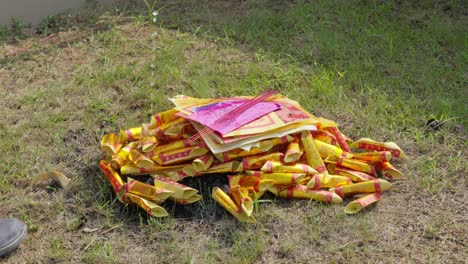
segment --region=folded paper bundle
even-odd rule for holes
[[[279,197],[290,199],[304,199],[336,204],[352,197],[357,199],[349,202],[344,211],[349,214],[353,214],[380,200],[383,192],[391,188],[389,180],[403,177],[402,173],[393,166],[390,161],[407,158],[405,154],[394,142],[378,142],[368,138],[353,141],[339,130],[335,122],[314,116],[306,111],[296,102],[276,93],[265,93],[256,97],[241,96],[237,97],[200,99],[181,95],[170,100],[176,105],[173,109],[152,116],[148,124],[104,135],[101,140],[103,158],[99,166],[111,185],[120,202],[137,204],[151,216],[160,217],[169,215],[161,205],[168,199],[181,204],[193,203],[203,199],[198,190],[178,183],[186,177],[201,177],[205,174],[223,174],[229,177],[229,188],[226,192],[215,186],[211,197],[241,222],[256,222],[253,212],[254,204],[267,192]],[[140,175],[151,175],[151,184],[139,180]]]

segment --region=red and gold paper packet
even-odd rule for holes
[[[295,162],[300,159],[300,158],[303,153],[303,151],[301,147],[299,142],[301,142],[297,138],[293,140],[293,141],[289,143],[286,153],[285,152],[284,162],[288,163],[292,163]]]
[[[322,188],[332,188],[352,184],[352,182],[350,178],[343,176],[336,175],[332,175],[316,174],[310,180],[307,184],[307,187],[314,190],[318,190]]]
[[[371,152],[355,153],[353,159],[361,160],[361,161],[374,163],[381,162],[387,162],[391,160],[392,156],[391,152],[387,151],[380,151],[378,152]]]
[[[132,128],[124,130],[120,130],[118,137],[119,142],[123,144],[126,144],[127,142],[137,140],[141,138],[142,128],[143,127],[135,127],[133,128]]]
[[[122,145],[115,134],[114,133],[110,133],[105,135],[101,138],[101,148],[102,150],[106,155],[111,157],[119,151],[122,146]]]
[[[297,164],[287,165],[279,161],[268,161],[261,167],[261,171],[267,173],[297,173],[314,174],[319,173],[314,169],[307,164],[295,163]]]
[[[338,156],[346,158],[352,158],[354,155],[348,152],[344,151],[340,148],[326,143],[318,140],[314,140],[315,147],[316,147],[320,155],[323,159],[327,158],[329,156]]]
[[[218,187],[214,187],[212,192],[212,196],[215,201],[216,201],[224,208],[234,216],[240,221],[243,222],[252,223],[256,223],[255,217],[251,216],[247,216],[247,214],[233,201],[229,195],[228,195]]]
[[[377,193],[373,193],[365,195],[349,203],[348,204],[344,209],[345,213],[350,214],[354,214],[360,211],[366,207],[380,200],[382,196],[382,192],[375,192]]]
[[[310,131],[303,131],[301,135],[302,144],[304,148],[304,152],[307,159],[309,165],[319,173],[328,174],[327,168],[326,167],[314,143],[314,141]]]
[[[157,203],[160,203],[164,201],[170,196],[171,196],[173,192],[162,188],[158,188],[154,186],[150,185],[128,177],[127,182],[124,186],[127,192],[134,194],[143,198],[146,199],[150,200]]]
[[[306,176],[306,174],[302,173],[263,173],[262,175],[261,173],[261,178],[272,180],[276,181],[275,185],[284,186],[293,186],[300,183]]]
[[[393,157],[398,158],[406,159],[407,158],[405,154],[397,144],[393,142],[386,142],[384,143],[375,141],[369,138],[362,138],[351,144],[351,148],[356,148],[375,151],[390,151]]]
[[[138,168],[143,168],[148,169],[154,166],[154,161],[142,154],[136,150],[131,150],[129,156],[129,160],[133,162]]]
[[[162,177],[154,177],[154,186],[160,188],[168,190],[172,192],[173,193],[169,196],[176,199],[187,199],[191,196],[198,193],[198,191],[197,190],[184,185],[178,183],[169,179]]]
[[[252,215],[253,209],[253,202],[251,198],[247,189],[243,188],[239,185],[234,185],[236,186],[232,186],[228,189],[234,201],[242,210],[246,215],[250,217]]]
[[[351,185],[342,186],[334,188],[331,188],[330,191],[337,193],[339,196],[344,197],[357,194],[364,193],[368,193],[379,192],[384,191],[389,189],[393,186],[390,182],[380,179],[375,179],[375,180],[356,183],[355,183]]]
[[[131,150],[134,148],[135,142],[131,142],[124,147],[119,150],[116,154],[114,154],[110,163],[115,169],[120,169],[123,164],[127,161]]]
[[[335,174],[348,177],[349,178],[354,182],[360,182],[372,180],[376,179],[376,178],[372,176],[362,172],[352,170],[339,167],[335,167],[334,172],[335,170]]]
[[[373,165],[365,163],[360,161],[349,159],[344,158],[336,156],[329,156],[325,161],[325,162],[335,164],[336,167],[343,167],[362,172],[372,175],[376,175],[375,167]]]
[[[335,193],[329,191],[319,190],[309,190],[306,186],[302,185],[298,185],[286,188],[282,187],[273,187],[268,190],[277,196],[289,199],[295,198],[296,199],[310,199],[334,204],[343,202],[342,198]]]
[[[381,163],[376,163],[376,165],[381,171],[384,176],[390,179],[399,179],[404,178],[403,174],[397,169],[389,162],[379,162]]]
[[[162,207],[153,202],[143,198],[137,195],[135,195],[131,193],[126,193],[124,198],[128,203],[132,203],[136,204],[143,209],[150,215],[156,217],[164,217],[168,216],[168,214],[166,210]]]
[[[179,118],[176,114],[180,112],[175,109],[172,109],[165,111],[152,116],[150,119],[150,123],[149,127],[151,128],[155,128],[171,122],[172,121]]]
[[[334,135],[327,131],[323,130],[316,130],[318,131],[313,131],[311,132],[314,139],[314,140],[318,140],[331,145],[337,146],[338,144],[336,139]]]
[[[187,161],[192,160],[195,158],[205,155],[208,151],[208,149],[203,147],[193,146],[192,147],[188,147],[180,149],[177,149],[162,153],[157,154],[152,157],[153,160],[162,165],[169,165],[183,162]]]
[[[205,171],[211,166],[214,160],[213,154],[209,153],[197,158],[193,160],[192,165],[195,172],[198,173]]]
[[[261,169],[265,162],[270,161],[280,161],[283,159],[284,155],[283,153],[277,152],[278,153],[274,153],[261,155],[247,157],[243,159],[240,165],[241,167],[240,171],[248,170]]]
[[[103,160],[101,160],[99,164],[99,166],[101,170],[104,174],[110,183],[113,188],[115,194],[119,193],[124,183],[119,173],[107,162]]]
[[[346,140],[346,138],[340,131],[337,127],[328,127],[324,129],[330,132],[330,133],[334,135],[339,145],[343,151],[347,152],[351,152],[350,148],[347,143]]]

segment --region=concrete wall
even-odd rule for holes
[[[9,24],[12,17],[18,18],[22,21],[28,22],[34,25],[38,25],[42,19],[48,15],[53,15],[71,9],[78,9],[84,7],[88,4],[94,2],[106,2],[106,0],[0,0],[0,24]]]

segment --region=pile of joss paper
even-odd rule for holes
[[[381,199],[383,191],[390,189],[392,185],[388,180],[402,178],[403,174],[389,162],[393,159],[406,159],[404,152],[394,142],[380,142],[365,138],[354,141],[341,133],[336,122],[315,116],[306,111],[296,102],[276,93],[265,93],[255,97],[244,96],[201,99],[181,95],[170,99],[176,107],[151,117],[150,122],[141,126],[122,130],[118,134],[110,133],[103,136],[101,142],[103,160],[98,164],[121,202],[138,205],[151,215],[157,217],[168,216],[167,211],[160,205],[169,199],[180,204],[194,203],[203,198],[196,189],[177,183],[187,177],[202,177],[206,174],[218,174],[229,179],[229,189],[228,194],[216,186],[212,191],[212,197],[223,207],[242,222],[256,222],[253,213],[254,203],[267,192],[288,199],[305,199],[336,204],[343,203],[343,199],[348,198],[344,211],[349,214],[354,214]],[[139,180],[140,175],[152,176],[151,184]]]

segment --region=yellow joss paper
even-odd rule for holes
[[[393,157],[398,158],[406,159],[407,158],[405,154],[397,144],[393,142],[378,142],[368,138],[362,138],[358,140],[351,144],[351,147],[356,148],[375,151],[390,151]]]
[[[175,165],[169,166],[162,166],[154,165],[150,167],[146,168],[142,167],[143,168],[140,168],[135,165],[131,163],[126,163],[121,167],[120,171],[122,175],[128,175],[133,174],[137,175],[142,174],[148,174],[161,172],[168,171],[178,170],[183,168],[186,164]]]
[[[326,143],[318,140],[314,140],[315,147],[316,147],[321,157],[325,159],[329,156],[340,156],[346,158],[351,158],[354,156],[351,153],[344,151],[340,148]]]
[[[217,162],[213,162],[213,163],[208,170],[207,169],[204,173],[208,174],[211,173],[227,173],[238,172],[241,166],[240,167],[240,162],[236,161],[231,161],[222,163]]]
[[[329,191],[319,190],[309,190],[306,186],[302,185],[298,185],[286,188],[280,187],[273,187],[268,190],[277,196],[289,199],[295,198],[298,199],[310,199],[334,204],[343,202],[342,198],[335,193]]]
[[[143,152],[148,152],[153,151],[156,146],[157,146],[158,142],[155,136],[142,136],[139,141],[139,145],[141,148]]]
[[[239,220],[242,222],[255,223],[257,222],[253,216],[249,216],[233,201],[229,195],[228,195],[218,187],[214,187],[212,192],[212,196],[215,201],[216,201],[229,212]]]
[[[101,148],[104,153],[108,156],[112,156],[119,151],[122,146],[117,137],[114,133],[110,133],[105,135],[104,135],[101,140]]]
[[[210,167],[214,160],[213,154],[209,153],[205,155],[197,158],[192,162],[193,167],[195,172],[201,172],[206,170]]]
[[[128,160],[128,157],[135,144],[135,142],[133,142],[126,145],[126,146],[122,148],[115,154],[114,154],[110,163],[114,168],[119,169],[120,169],[123,164]]]
[[[282,163],[278,161],[268,161],[261,167],[261,171],[267,173],[297,173],[314,174],[319,173],[314,169],[306,164],[302,164],[298,163],[290,165],[287,165]]]
[[[326,167],[315,145],[310,131],[303,131],[301,135],[302,144],[304,148],[304,152],[307,159],[309,165],[319,173],[328,174],[327,168]]]
[[[164,124],[166,124],[180,117],[175,114],[179,113],[180,112],[175,109],[171,109],[157,114],[151,117],[150,120],[150,126],[151,128],[155,128]]]
[[[312,131],[312,135],[314,139],[314,140],[318,140],[328,144],[336,146],[337,144],[337,142],[335,136],[329,132],[324,130],[318,130],[316,131]]]
[[[350,214],[354,214],[360,211],[364,208],[380,200],[382,196],[381,192],[375,192],[377,193],[373,193],[365,195],[349,203],[348,204],[344,209],[345,213]]]
[[[157,154],[152,157],[153,160],[162,165],[169,165],[186,161],[191,160],[197,157],[205,155],[208,151],[208,149],[195,146],[194,147],[190,147],[179,149],[172,150],[167,152]]]
[[[252,215],[253,209],[253,202],[251,198],[250,198],[248,194],[248,190],[238,185],[237,185],[230,187],[229,191],[232,197],[235,202],[242,210],[246,215],[250,217]]]
[[[177,203],[180,204],[184,205],[197,202],[203,198],[201,195],[197,194],[194,194],[186,198],[182,199],[170,198],[173,200]]]
[[[379,152],[368,152],[358,153],[354,154],[354,159],[361,160],[366,162],[370,162],[374,163],[379,162],[387,162],[391,160],[392,156],[391,152],[387,151],[381,151]]]
[[[354,182],[359,182],[371,180],[377,179],[376,178],[372,176],[362,172],[356,171],[351,170],[343,168],[335,168],[335,173],[338,175],[345,176],[349,178]]]
[[[136,180],[129,177],[128,176],[127,183],[125,186],[127,192],[134,194],[146,199],[159,203],[165,201],[172,193],[171,191],[153,186]]]
[[[241,171],[246,170],[259,169],[263,166],[265,162],[274,160],[275,161],[279,161],[283,159],[284,155],[283,153],[277,152],[278,153],[273,153],[269,154],[261,155],[247,157],[243,159],[240,165],[242,167]]]
[[[134,127],[136,128],[132,128],[124,130],[120,130],[118,137],[119,142],[120,142],[123,144],[127,143],[127,142],[136,140],[141,138],[142,128],[143,127]]]
[[[156,187],[168,190],[173,192],[170,196],[176,199],[187,199],[198,192],[197,190],[168,179],[163,177],[154,177],[154,183],[155,187]]]
[[[380,179],[375,179],[375,180],[356,183],[355,183],[351,185],[342,186],[334,188],[331,188],[330,191],[337,193],[339,196],[344,197],[356,194],[363,193],[368,193],[379,192],[384,191],[389,189],[393,186],[390,182]]]
[[[307,184],[307,187],[314,190],[317,190],[321,188],[330,188],[352,184],[352,182],[350,178],[343,176],[336,175],[332,175],[316,174],[310,180]]]
[[[128,192],[125,196],[125,200],[126,199],[128,203],[133,203],[144,209],[149,215],[156,217],[164,217],[168,216],[168,214],[166,210],[162,207],[153,202],[136,195],[129,193]]]
[[[333,134],[342,150],[346,152],[351,152],[350,148],[347,143],[346,138],[339,130],[336,126],[331,126],[333,127],[327,127],[326,130]]]
[[[129,158],[137,167],[142,168],[151,168],[154,164],[154,162],[149,158],[139,152],[135,150],[131,150],[129,156]]]
[[[297,184],[303,180],[306,176],[306,174],[294,173],[263,173],[262,175],[261,173],[261,178],[272,180],[276,181],[275,185],[288,186],[292,186]]]
[[[110,183],[113,188],[115,194],[119,193],[124,183],[119,173],[107,162],[103,160],[99,162],[99,166],[101,170],[104,174]]]
[[[172,150],[190,147],[194,146],[203,147],[206,145],[198,140],[196,140],[188,142],[185,140],[176,140],[178,141],[173,141],[169,143],[162,145],[158,145],[153,151],[154,155],[161,153],[167,152]]]
[[[288,163],[292,163],[295,162],[300,159],[301,156],[303,152],[299,143],[299,141],[300,140],[296,139],[289,143],[286,153],[285,152],[284,162]]]
[[[404,177],[402,173],[397,169],[389,162],[379,162],[381,163],[376,163],[377,166],[381,171],[384,176],[390,179],[400,179]]]
[[[246,188],[252,190],[256,192],[263,192],[267,190],[271,187],[274,186],[275,182],[274,180],[266,179],[260,177],[244,175],[235,175],[227,177],[229,178],[229,185],[232,186],[239,185],[244,188]]]
[[[360,161],[349,159],[344,158],[336,156],[329,156],[325,161],[325,162],[335,164],[337,168],[338,167],[343,167],[358,171],[359,171],[372,175],[376,175],[375,167],[373,165],[365,163]]]

